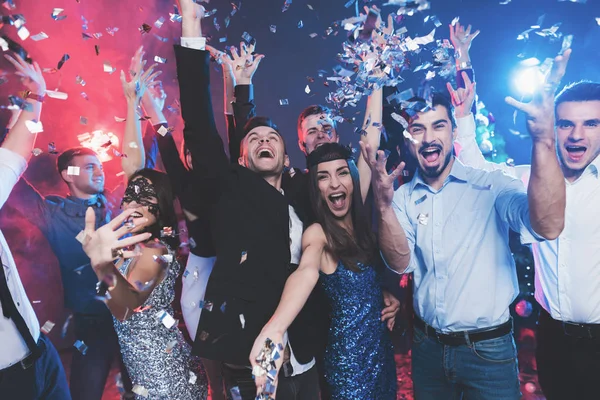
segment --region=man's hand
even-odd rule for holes
[[[455,116],[459,118],[467,116],[471,114],[472,106],[475,99],[476,87],[476,83],[471,81],[467,73],[463,71],[461,74],[465,84],[465,88],[458,88],[454,90],[451,83],[447,81],[447,88],[450,94],[453,105],[455,109]]]
[[[394,183],[401,174],[406,164],[402,161],[389,175],[386,168],[387,157],[383,151],[377,151],[368,144],[360,142],[362,156],[369,166],[372,172],[372,184],[375,204],[378,209],[383,209],[391,206],[394,193]]]
[[[142,105],[147,116],[149,116],[153,124],[160,123],[158,116],[160,114],[162,114],[167,96],[164,90],[160,81],[157,81],[155,86],[148,88],[145,92],[142,97]]]
[[[92,267],[96,269],[114,261],[117,257],[130,258],[136,255],[135,251],[126,251],[122,249],[149,239],[152,235],[149,233],[143,233],[120,240],[119,239],[129,233],[137,226],[147,222],[147,218],[133,218],[131,222],[123,224],[136,209],[131,208],[126,210],[107,224],[95,231],[95,214],[92,208],[88,207],[85,217],[85,228],[83,232],[83,249],[90,259]]]
[[[252,79],[261,61],[265,56],[261,54],[254,54],[255,47],[255,43],[248,45],[244,42],[240,42],[240,52],[233,46],[230,47],[231,56],[224,54],[220,58],[222,62],[230,67],[233,73],[237,85],[247,85],[252,84]]]
[[[535,93],[531,101],[527,103],[520,102],[510,96],[505,99],[508,104],[521,111],[527,114],[527,124],[528,130],[533,140],[549,141],[554,142],[554,125],[555,121],[554,112],[554,95],[566,71],[566,69],[571,53],[571,49],[567,49],[562,55],[558,55],[554,60],[550,73],[546,79],[543,88]]]
[[[396,297],[386,290],[383,290],[383,296],[385,308],[382,310],[382,314],[381,321],[387,321],[386,324],[389,330],[392,331],[395,324],[395,320],[396,316],[400,309],[400,301]]]
[[[146,62],[143,58],[144,56],[143,45],[136,52],[131,62],[130,69],[130,80],[128,83],[124,70],[121,71],[121,81],[124,94],[128,102],[133,102],[137,105],[148,88],[157,85],[159,82],[154,79],[163,72],[154,70],[158,64],[153,64],[148,70],[143,71]]]
[[[42,96],[46,95],[46,84],[41,70],[37,62],[30,64],[21,58],[18,54],[14,54],[14,58],[6,53],[5,58],[16,68],[16,75],[20,76],[23,83],[28,90],[35,94]]]
[[[475,33],[471,33],[471,25],[469,25],[465,31],[464,27],[458,21],[454,26],[450,25],[450,39],[454,47],[455,51],[455,58],[457,62],[465,62],[469,61],[469,51],[472,41],[479,35],[480,31],[478,29]]]

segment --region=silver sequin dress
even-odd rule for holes
[[[175,282],[180,270],[180,265],[169,248],[169,252],[173,257],[173,261],[168,264],[168,269],[163,280],[158,284],[140,309],[123,322],[113,318],[124,362],[134,385],[138,385],[136,399],[177,400],[205,400],[207,396],[207,382],[198,360],[191,355],[191,348],[175,323],[169,330],[157,316],[166,311],[172,318],[173,310],[171,305],[175,296]],[[126,277],[132,259],[130,259],[125,261],[119,270]]]

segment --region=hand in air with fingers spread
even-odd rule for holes
[[[125,73],[122,69],[120,78],[124,94],[128,101],[132,101],[139,102],[142,98],[147,89],[160,83],[154,79],[163,72],[161,71],[154,71],[158,64],[153,64],[148,70],[144,71],[143,68],[147,62],[144,59],[145,52],[143,50],[143,46],[140,46],[132,59],[130,67],[130,80],[128,83]]]
[[[554,99],[555,93],[566,71],[566,69],[571,53],[571,49],[567,49],[562,55],[558,55],[554,60],[551,70],[545,81],[544,86],[534,94],[532,100],[527,103],[521,102],[509,96],[505,99],[508,104],[521,111],[527,114],[527,128],[533,140],[554,140],[554,125],[555,121],[554,112]]]
[[[112,263],[117,257],[130,258],[134,257],[137,253],[127,249],[128,247],[147,240],[151,237],[151,233],[143,233],[122,239],[121,238],[129,233],[138,226],[147,222],[147,218],[135,219],[129,219],[130,215],[136,211],[135,209],[127,209],[108,223],[96,230],[95,227],[95,214],[93,209],[89,207],[86,212],[83,245],[83,249],[90,259],[91,264],[94,269],[100,268],[109,263]]]
[[[231,56],[224,53],[222,54],[221,61],[230,68],[234,76],[237,85],[247,85],[252,84],[252,79],[260,63],[265,56],[262,54],[255,54],[255,48],[256,44],[254,40],[249,46],[245,42],[241,42],[239,52],[238,49],[233,46],[230,47]]]
[[[381,209],[391,206],[394,193],[394,182],[401,175],[406,163],[402,162],[389,174],[386,169],[387,157],[384,151],[380,150],[378,151],[367,144],[360,142],[362,155],[371,169],[372,173],[372,185],[374,198],[376,207]]]

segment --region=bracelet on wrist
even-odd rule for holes
[[[457,60],[456,65],[457,70],[472,69],[472,65],[471,61],[467,61],[459,62]]]

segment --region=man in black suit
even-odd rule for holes
[[[225,383],[229,390],[236,388],[243,399],[254,399],[256,391],[248,358],[254,340],[277,306],[288,274],[292,248],[299,248],[302,231],[301,223],[281,190],[282,173],[286,159],[284,142],[275,125],[266,118],[251,119],[244,132],[248,134],[242,139],[240,163],[232,166],[225,153],[223,143],[214,125],[207,129],[205,121],[212,112],[209,83],[209,54],[201,37],[200,20],[204,10],[190,0],[181,0],[182,46],[175,46],[182,113],[185,122],[184,137],[192,157],[194,182],[197,186],[197,210],[210,219],[211,234],[216,250],[216,263],[208,283],[193,352],[204,358],[222,361]],[[278,394],[280,399],[314,399],[319,397],[318,381],[311,346],[310,327],[302,321],[301,334],[293,335],[294,328],[289,329],[293,351],[288,348],[299,369],[280,379]]]

